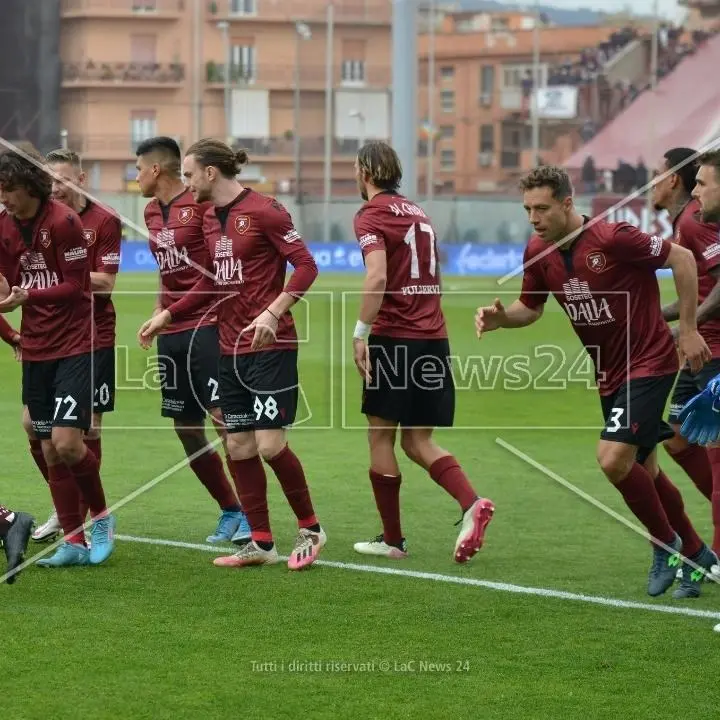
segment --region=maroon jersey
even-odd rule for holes
[[[92,323],[88,255],[80,217],[68,206],[50,199],[41,207],[36,217],[29,221],[18,221],[4,211],[0,217],[0,272],[11,286],[16,285],[28,290],[28,301],[22,306],[21,341],[23,360],[32,361],[52,360],[91,352]]]
[[[384,250],[387,260],[387,283],[381,307],[372,328],[372,334],[408,339],[419,338],[447,338],[447,332],[441,306],[440,261],[438,257],[436,237],[430,220],[422,209],[402,196],[391,192],[381,192],[363,205],[354,218],[355,233],[364,257],[375,251]]]
[[[195,287],[202,275],[201,269],[208,266],[208,255],[203,235],[203,215],[210,205],[206,203],[198,206],[189,190],[185,190],[165,205],[154,199],[145,208],[145,221],[150,235],[149,246],[157,262],[160,273],[160,307],[166,309]],[[175,333],[215,323],[215,312],[209,312],[215,300],[209,293],[203,298],[204,302],[196,307],[194,313],[171,325],[164,333]]]
[[[89,200],[86,205],[79,213],[82,223],[88,254],[89,268],[91,272],[117,274],[119,270],[122,229],[119,217],[93,202]],[[93,349],[103,349],[113,347],[115,343],[116,314],[111,298],[96,294],[93,298],[95,329]]]
[[[670,330],[662,315],[656,270],[665,265],[672,244],[656,236],[649,236],[628,223],[597,222],[581,233],[568,251],[549,246],[538,237],[532,236],[525,251],[523,285],[520,300],[527,308],[538,309],[546,302],[549,293],[553,294],[570,319],[575,331],[594,361],[600,395],[610,395],[629,379],[670,374],[679,371],[679,361]]]
[[[704,223],[701,218],[699,201],[692,199],[683,209],[673,223],[674,233],[674,239],[676,243],[692,251],[697,263],[698,279],[699,302],[702,303],[708,296],[716,283],[716,279],[709,273],[720,266],[720,226],[716,223]],[[712,353],[713,358],[720,357],[720,317],[708,321],[697,328],[705,340]]]
[[[196,291],[213,291],[218,294],[213,299],[217,306],[218,326],[221,355],[235,355],[249,353],[254,331],[241,333],[284,291],[299,298],[308,290],[317,275],[317,267],[286,209],[274,199],[245,188],[231,204],[221,208],[212,207],[205,215],[204,231],[213,279],[204,276]],[[297,336],[292,315],[288,312],[279,319],[276,342],[262,350],[292,349],[297,347]],[[187,296],[169,309],[173,318],[187,316],[198,302],[196,297]],[[295,270],[286,287],[285,280],[288,260]]]

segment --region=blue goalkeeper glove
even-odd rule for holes
[[[678,416],[680,422],[682,423],[680,433],[691,443],[704,446],[717,441],[720,436],[720,374],[710,380],[703,391],[690,400],[682,409]]]

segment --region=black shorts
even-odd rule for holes
[[[94,404],[93,413],[102,414],[114,411],[115,391],[115,347],[96,349],[93,354],[92,379],[94,387]]]
[[[672,396],[668,418],[668,422],[672,424],[679,424],[678,415],[681,410],[687,402],[704,389],[708,382],[720,372],[720,358],[714,358],[707,362],[698,373],[694,375],[686,368],[680,371]]]
[[[157,359],[161,380],[162,416],[190,422],[203,422],[206,415],[206,411],[220,406],[219,383],[219,345],[217,328],[212,325],[158,336]]]
[[[81,355],[45,361],[22,361],[22,393],[23,403],[27,406],[33,429],[38,439],[50,439],[53,427],[69,427],[81,429],[86,431],[90,428],[93,403],[93,391],[91,379],[92,367],[92,356],[90,352]]]
[[[223,355],[220,360],[220,379],[221,407],[228,434],[261,429],[280,429],[291,425],[295,421],[298,399],[298,351],[294,349],[263,351],[240,355]]]
[[[449,340],[445,339],[402,339],[370,334],[368,341],[371,371],[371,383],[363,382],[362,414],[373,416],[408,427],[451,427],[454,421],[455,399],[455,387],[451,367]]]
[[[602,439],[638,446],[637,462],[642,464],[650,455],[658,443],[674,436],[674,431],[663,419],[666,404],[676,377],[675,373],[667,375],[632,379],[620,386],[614,394],[601,397],[602,410],[605,421],[605,427],[600,435]]]

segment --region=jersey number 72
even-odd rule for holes
[[[420,255],[425,261],[425,255],[423,245],[418,251],[418,244],[427,236],[429,243],[429,274],[434,278],[436,274],[436,265],[435,236],[432,226],[426,223],[421,222],[411,225],[403,241],[410,247],[411,253],[411,260],[410,277],[414,279],[420,278]]]

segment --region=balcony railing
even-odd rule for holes
[[[147,16],[151,17],[176,16],[185,11],[189,0],[61,0],[61,15],[79,15],[83,14],[105,16]]]
[[[125,135],[76,135],[71,133],[68,137],[68,147],[76,151],[82,156],[93,158],[121,159],[134,157],[137,147],[146,138],[142,137],[133,137],[129,134]],[[173,136],[180,146],[184,148],[184,138]]]
[[[247,4],[251,12],[245,12],[246,3],[229,0],[208,0],[207,5],[207,16],[209,20],[227,19],[231,20],[248,21],[255,19],[267,21],[296,21],[299,17],[308,22],[322,22],[325,17],[325,3],[320,3],[315,0],[288,0],[276,2],[260,0]],[[386,0],[344,0],[334,5],[334,22],[341,23],[389,24],[391,20],[391,3]]]
[[[264,138],[248,138],[236,137],[233,142],[236,149],[243,148],[247,150],[251,161],[255,155],[267,158],[271,156],[282,156],[289,157],[294,156],[295,148],[295,139],[290,131],[283,136]],[[304,157],[323,157],[325,152],[325,137],[312,137],[302,136],[300,140],[300,154]],[[333,138],[332,151],[333,156],[352,158],[357,154],[360,146],[360,140],[353,138]]]
[[[90,60],[82,63],[63,63],[62,68],[62,78],[65,85],[89,83],[102,83],[104,87],[108,84],[129,84],[138,86],[177,85],[183,82],[185,78],[185,65],[177,63],[165,63],[103,62]]]
[[[291,65],[271,65],[263,63],[251,66],[230,66],[230,85],[240,86],[275,87],[281,89],[293,89],[295,82],[295,67]],[[362,80],[343,78],[342,66],[334,68],[334,86],[390,88],[392,80],[390,67],[381,67],[365,66]],[[300,86],[318,89],[324,88],[326,81],[326,68],[322,65],[305,65],[301,64],[299,70]],[[219,88],[225,84],[226,64],[211,61],[206,64],[206,79],[208,83]]]

